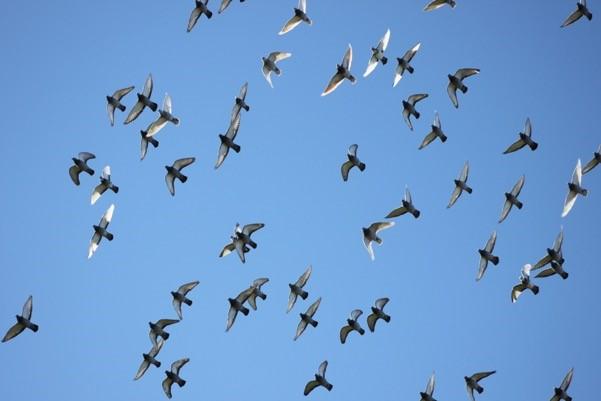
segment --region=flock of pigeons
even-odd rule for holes
[[[146,157],[149,143],[156,149],[160,144],[155,137],[168,123],[178,126],[180,120],[173,115],[171,97],[166,93],[161,109],[150,99],[153,91],[153,78],[148,75],[141,93],[137,93],[137,99],[123,123],[130,124],[147,108],[158,113],[157,118],[141,131],[141,161]],[[182,321],[182,303],[189,306],[193,303],[186,295],[200,283],[195,281],[183,285],[171,292],[173,306],[179,319],[160,319],[154,323],[149,322],[152,348],[146,353],[133,380],[139,380],[152,364],[158,368],[162,365],[156,358],[169,337],[166,327]],[[530,272],[545,268],[537,274],[537,278],[559,275],[563,279],[568,279],[568,274],[563,267],[565,261],[562,253],[563,227],[552,245],[534,266],[526,264],[522,269],[518,284],[512,288],[511,299],[514,303],[522,293],[529,289],[535,296],[540,290],[531,280]],[[215,170],[222,165],[231,149],[236,153],[240,152],[240,146],[234,142],[240,126],[241,110],[249,111],[251,107],[245,102],[249,83],[244,83],[235,99],[227,132],[219,135],[220,142]],[[269,278],[259,278],[233,298],[228,298],[229,306],[226,331],[231,329],[239,312],[246,316],[251,312],[246,304],[257,311],[257,298],[267,299],[261,287],[269,282]],[[265,226],[261,222],[241,226],[237,223],[228,243],[224,247],[218,257],[224,257],[235,250],[243,264],[246,260],[245,254],[258,247],[251,235]],[[601,163],[601,145],[583,169],[579,158],[569,183],[562,216],[567,216],[579,195],[586,196],[588,191],[582,186],[582,177]],[[351,73],[353,53],[350,43],[341,62],[320,96],[330,95],[345,79],[354,84],[357,80]],[[103,237],[112,242],[114,236],[108,230],[116,206],[112,203],[95,226],[88,250],[88,259],[93,256]],[[463,80],[479,73],[478,68],[461,68],[448,77],[447,92],[454,107],[459,108],[457,90],[465,94],[469,90]],[[27,329],[37,333],[39,326],[32,322],[32,296],[29,296],[17,321],[8,331],[1,342],[6,342]],[[170,195],[175,196],[175,178],[184,183],[188,180],[181,170],[195,162],[195,157],[185,157],[174,161],[166,170],[165,180]],[[383,244],[378,232],[394,226],[394,221],[380,221],[363,228],[363,243],[371,259],[375,259],[372,243]],[[489,262],[496,266],[501,259],[493,254],[497,236],[494,230],[484,247],[478,250],[480,262],[476,280],[482,280]],[[93,176],[96,172],[87,164],[96,157],[91,152],[80,152],[69,169],[69,175],[74,184],[79,186],[81,172]],[[182,358],[172,363],[162,383],[163,390],[168,398],[172,397],[171,389],[173,384],[183,387],[186,381],[180,377],[180,370],[189,362],[189,358]],[[386,65],[388,60],[385,54],[390,38],[388,29],[372,52],[363,77],[370,76],[379,64]],[[505,196],[499,224],[506,219],[513,208],[522,209],[523,203],[518,199],[525,182],[523,175]],[[310,296],[304,289],[313,271],[310,266],[295,282],[289,284],[290,290],[287,313],[293,309],[299,296],[304,301]],[[262,73],[272,88],[271,74],[282,75],[277,63],[290,57],[292,53],[276,51],[262,58]],[[397,60],[392,86],[397,86],[406,71],[413,75],[414,69],[411,63],[422,43],[418,43]],[[131,86],[116,91],[106,98],[109,123],[114,126],[116,109],[125,112],[127,107],[120,102],[135,88]],[[302,314],[293,339],[297,340],[305,331],[308,326],[317,327],[318,321],[314,318],[322,299],[318,296]],[[505,150],[504,154],[515,152],[527,146],[534,152],[539,145],[532,138],[532,123],[528,118],[518,139]],[[278,35],[286,34],[302,23],[313,24],[307,13],[306,0],[300,0],[292,16],[283,26]],[[99,184],[93,188],[91,199],[92,206],[108,189],[117,194],[120,188],[112,182],[110,165],[106,165],[102,171]],[[402,115],[409,128],[413,130],[412,118],[421,118],[415,106],[429,94],[412,94],[402,102]],[[452,208],[463,192],[472,193],[472,188],[468,186],[469,166],[467,161],[456,180],[447,208]],[[364,172],[366,164],[357,157],[358,144],[353,144],[348,148],[347,159],[341,166],[342,179],[347,182],[352,167]],[[367,319],[369,331],[374,332],[378,319],[388,323],[392,318],[383,311],[390,298],[385,297],[376,300]],[[364,336],[365,332],[359,321],[363,311],[355,308],[340,331],[340,342],[345,345],[348,335],[354,331]],[[414,205],[410,191],[406,188],[401,204],[385,217],[391,219],[410,213],[416,220],[422,214]],[[331,392],[333,385],[325,378],[328,360],[321,363],[313,379],[305,385],[304,396],[321,385]],[[436,111],[431,129],[418,148],[422,149],[437,139],[444,143],[448,138],[443,131],[439,115]],[[474,401],[474,391],[480,394],[484,391],[479,382],[497,372],[487,371],[464,377],[469,397]],[[195,0],[195,6],[190,16],[187,29],[189,33],[203,14],[210,20],[212,13],[208,8],[208,0]],[[559,387],[555,389],[551,401],[572,401],[567,393],[574,371],[570,369]],[[592,16],[586,5],[586,0],[579,0],[576,9],[560,27],[568,26],[584,16],[591,20]],[[434,401],[435,373],[429,378],[425,391],[420,393],[421,401]],[[431,11],[446,5],[455,8],[455,0],[433,0],[425,7],[424,11]],[[224,12],[232,0],[222,0],[218,13]]]

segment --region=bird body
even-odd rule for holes
[[[175,189],[174,185],[176,177],[181,183],[185,183],[187,181],[188,177],[181,172],[182,169],[190,165],[195,161],[195,157],[190,157],[186,158],[182,158],[177,160],[170,166],[164,166],[167,171],[165,178],[166,184],[169,191],[172,196],[175,196]]]
[[[168,398],[172,398],[171,388],[174,382],[181,388],[186,384],[186,381],[182,379],[179,375],[180,370],[185,364],[189,362],[190,358],[183,358],[172,363],[170,371],[165,371],[166,378],[162,381],[162,387],[165,393]]]
[[[121,104],[120,100],[134,89],[134,85],[126,88],[116,90],[112,96],[106,96],[107,104],[107,111],[111,125],[114,126],[114,113],[115,109],[119,109],[122,112],[126,110],[126,105]]]
[[[467,181],[469,176],[469,162],[466,161],[458,179],[454,180],[455,187],[451,196],[451,198],[447,207],[448,208],[452,207],[463,192],[464,191],[470,194],[472,193],[472,188],[467,185]]]
[[[91,176],[96,172],[88,166],[87,161],[93,159],[95,159],[95,155],[89,152],[80,152],[77,158],[72,158],[74,165],[69,168],[69,174],[74,184],[78,186],[80,185],[80,181],[79,176],[81,172],[85,172]]]
[[[195,7],[192,11],[188,21],[187,32],[189,32],[193,29],[196,24],[198,20],[203,14],[209,19],[212,17],[212,12],[208,9],[207,4],[208,6],[208,0],[195,0]]]
[[[416,119],[420,119],[420,114],[415,107],[416,103],[428,97],[428,94],[414,94],[409,96],[407,100],[402,100],[402,104],[403,112],[402,110],[403,118],[409,127],[413,132],[413,126],[410,117],[413,115]]]
[[[325,388],[330,392],[334,386],[328,382],[325,376],[328,364],[327,360],[321,363],[318,369],[318,373],[314,375],[315,379],[307,383],[304,390],[304,395],[306,396],[317,387],[321,386]]]
[[[279,51],[271,52],[267,57],[262,57],[262,70],[263,74],[269,85],[273,88],[273,85],[271,79],[271,74],[272,72],[279,76],[282,72],[276,64],[276,63],[291,57],[291,53]]]
[[[481,71],[476,68],[461,68],[456,71],[454,75],[448,74],[449,83],[447,87],[447,91],[450,98],[455,108],[459,107],[456,91],[459,90],[465,94],[468,90],[468,88],[463,82],[464,79],[473,75],[477,74]]]
[[[342,178],[345,183],[348,179],[348,175],[350,171],[353,167],[357,167],[360,171],[364,171],[366,167],[365,163],[361,162],[357,156],[357,152],[358,146],[357,144],[353,144],[348,148],[347,156],[348,160],[342,164],[341,169]]]
[[[479,269],[476,281],[479,281],[483,276],[487,268],[488,262],[492,263],[496,266],[499,262],[499,257],[492,254],[496,243],[497,234],[495,230],[491,235],[484,248],[485,249],[479,249],[478,252],[480,255],[480,260]]]
[[[375,306],[371,306],[372,313],[368,316],[367,321],[368,327],[372,333],[375,331],[375,325],[379,319],[384,320],[386,323],[390,322],[390,316],[384,313],[383,309],[385,305],[389,302],[389,298],[381,298],[375,301]]]
[[[308,16],[306,12],[307,9],[306,4],[306,0],[299,0],[298,6],[294,10],[294,15],[287,21],[278,34],[279,35],[283,35],[289,32],[295,28],[301,23],[304,22],[309,25],[312,25],[312,20]]]
[[[32,313],[32,296],[30,295],[23,306],[21,315],[16,315],[17,322],[8,330],[2,340],[3,343],[8,341],[15,337],[21,333],[26,329],[36,332],[39,330],[39,326],[31,321]]]
[[[366,70],[363,75],[363,77],[366,77],[372,73],[375,69],[379,63],[386,65],[388,61],[384,54],[387,48],[389,42],[390,36],[390,29],[388,29],[385,34],[380,40],[377,46],[371,48],[372,53],[367,66]]]
[[[289,283],[290,291],[289,300],[287,308],[287,313],[292,309],[296,302],[298,295],[304,300],[309,296],[308,292],[303,289],[310,277],[312,272],[312,266],[310,265],[306,270],[297,280],[294,284]]]
[[[137,101],[132,108],[130,112],[126,118],[123,124],[128,124],[135,120],[142,112],[146,107],[150,108],[154,113],[157,109],[158,105],[150,100],[153,88],[153,79],[150,73],[145,82],[144,88],[142,93],[137,93]]]
[[[352,64],[352,47],[350,43],[344,56],[341,64],[337,64],[337,69],[335,74],[330,80],[328,84],[320,96],[325,96],[331,93],[338,88],[338,87],[345,79],[350,81],[352,84],[356,84],[356,79],[350,72]]]

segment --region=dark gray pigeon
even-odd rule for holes
[[[519,133],[519,139],[507,148],[503,153],[504,154],[511,153],[523,148],[527,145],[533,151],[537,149],[538,145],[536,142],[531,139],[532,133],[532,128],[531,123],[529,118],[527,118],[524,131]]]
[[[227,298],[230,305],[228,313],[228,316],[226,328],[226,332],[230,330],[235,321],[238,312],[243,313],[246,317],[249,313],[249,309],[244,306],[244,304],[255,290],[251,287],[241,292],[235,299]]]
[[[554,388],[554,394],[550,401],[558,401],[562,400],[567,401],[572,401],[572,397],[567,394],[567,391],[571,383],[573,375],[573,368],[571,368],[566,375],[563,380],[559,388]]]
[[[268,297],[263,291],[262,293],[261,287],[268,282],[269,282],[269,278],[259,278],[254,280],[249,290],[251,290],[250,294],[247,301],[253,310],[257,310],[256,299],[258,297],[264,300]]]
[[[542,258],[534,265],[532,269],[533,271],[537,270],[554,261],[560,264],[560,265],[564,263],[564,260],[562,252],[563,237],[563,227],[561,227],[560,231],[555,240],[553,244],[553,248],[546,248],[547,255]]]
[[[111,173],[110,166],[108,165],[104,167],[102,174],[100,178],[100,183],[95,188],[91,196],[91,204],[94,205],[104,192],[109,189],[115,193],[115,194],[119,192],[119,187],[113,184],[111,180]]]
[[[418,43],[412,48],[407,51],[402,58],[397,58],[397,66],[395,70],[395,74],[393,84],[395,88],[402,78],[405,70],[412,74],[414,73],[414,68],[409,64],[420,48],[422,43]]]
[[[250,250],[244,243],[241,239],[234,235],[235,236],[230,236],[231,242],[225,245],[221,252],[220,251],[219,258],[227,255],[236,249],[236,251],[242,263],[245,263],[245,253],[249,252]]]
[[[372,313],[367,317],[367,321],[368,327],[372,333],[375,331],[375,327],[378,320],[381,319],[388,323],[391,319],[389,315],[385,314],[383,310],[385,306],[389,301],[389,298],[380,298],[375,301],[375,306],[371,306]]]
[[[107,239],[108,241],[112,241],[114,237],[112,233],[108,232],[107,228],[111,222],[115,207],[114,204],[111,204],[102,217],[98,225],[93,225],[94,233],[91,239],[88,249],[88,258],[89,260],[98,248],[100,242],[103,237]]]
[[[588,162],[582,170],[582,174],[586,174],[596,167],[598,165],[601,163],[601,145],[600,145],[597,150],[594,154],[592,159]]]
[[[318,323],[313,317],[317,310],[319,306],[321,301],[321,297],[319,297],[314,303],[309,306],[305,313],[299,313],[301,319],[297,327],[295,336],[293,340],[295,341],[302,335],[306,328],[309,324],[314,327],[317,327]]]
[[[181,320],[173,319],[159,319],[156,323],[148,322],[150,328],[149,337],[153,345],[157,346],[157,338],[160,336],[163,340],[167,340],[169,338],[170,334],[163,329],[168,326],[179,322]]]
[[[562,28],[572,24],[581,18],[581,17],[585,16],[589,21],[592,20],[592,13],[588,9],[586,4],[586,0],[579,0],[576,10],[571,13],[566,19],[561,26]]]
[[[522,176],[514,186],[510,193],[505,192],[505,200],[500,218],[499,223],[503,222],[506,218],[514,205],[519,209],[522,209],[523,203],[518,200],[518,197],[521,191],[525,181],[525,176]]]
[[[219,257],[223,257],[236,250],[241,261],[245,264],[245,258],[244,254],[250,251],[249,246],[256,249],[257,245],[251,238],[252,233],[264,227],[264,224],[260,223],[256,223],[245,225],[242,229],[237,222],[233,235],[230,236],[231,242],[225,245],[220,254]]]
[[[251,239],[252,234],[265,226],[265,224],[261,223],[255,223],[244,225],[242,228],[237,222],[235,229],[235,235],[243,241],[244,245],[248,245],[254,249],[258,248],[256,242]]]
[[[238,113],[231,122],[225,135],[219,133],[220,142],[220,146],[218,152],[218,158],[215,165],[215,169],[219,168],[224,161],[228,154],[231,147],[236,153],[240,153],[240,146],[234,142],[238,132],[240,125],[240,116]]]
[[[345,79],[349,80],[352,84],[356,84],[356,78],[350,73],[352,62],[352,47],[350,43],[344,56],[341,64],[337,64],[337,70],[320,96],[325,96],[333,92]]]
[[[380,40],[375,48],[371,48],[372,54],[369,60],[368,65],[365,72],[364,71],[363,77],[366,77],[372,73],[380,62],[382,65],[386,65],[388,60],[383,53],[386,51],[390,37],[390,29],[387,29],[386,33]]]
[[[360,335],[364,335],[365,331],[358,322],[358,318],[364,313],[360,310],[356,309],[351,312],[350,318],[347,319],[347,325],[343,326],[340,331],[340,340],[342,344],[345,344],[347,337],[351,331],[357,331]]]
[[[266,57],[262,57],[262,71],[265,78],[271,87],[274,88],[271,79],[271,74],[272,72],[279,76],[281,75],[281,71],[276,64],[278,62],[291,57],[292,54],[287,52],[276,51],[271,53]]]
[[[516,302],[518,298],[524,291],[529,290],[536,296],[539,292],[539,287],[533,284],[530,279],[530,272],[532,268],[531,264],[526,264],[522,269],[520,276],[520,283],[514,286],[511,293],[511,297],[512,303]]]
[[[188,177],[181,173],[181,170],[191,164],[195,161],[195,157],[189,157],[176,160],[172,166],[164,166],[167,171],[165,178],[166,184],[169,191],[172,196],[176,195],[175,194],[175,189],[174,184],[175,178],[179,179],[183,184],[187,181]]]
[[[564,203],[564,208],[562,213],[562,217],[565,217],[571,210],[574,205],[578,195],[587,196],[588,190],[582,187],[582,175],[581,162],[578,158],[577,164],[573,172],[572,176],[571,181],[568,185],[569,190]]]
[[[156,149],[159,145],[159,141],[154,138],[150,137],[147,137],[147,131],[143,130],[140,131],[141,135],[141,155],[140,160],[144,159],[147,153],[148,146],[149,142]]]
[[[162,347],[164,343],[164,340],[160,339],[155,346],[154,343],[151,349],[148,354],[143,353],[143,360],[133,380],[137,380],[141,378],[147,370],[151,364],[158,368],[161,364],[156,358]]]
[[[289,32],[299,25],[302,21],[312,26],[312,21],[306,13],[306,0],[299,0],[297,8],[294,8],[294,16],[289,19],[278,34],[279,35],[283,35]]]
[[[391,211],[385,218],[393,218],[409,213],[415,218],[419,218],[421,212],[414,207],[412,200],[411,194],[408,188],[406,186],[404,198],[401,203],[401,206]]]
[[[212,17],[212,13],[207,7],[209,0],[195,0],[195,7],[192,11],[190,16],[187,28],[187,32],[189,32],[193,29],[196,24],[198,20],[202,15],[202,14],[206,15],[207,19],[209,19]]]
[[[480,254],[480,261],[479,268],[477,276],[476,281],[479,281],[483,276],[487,268],[489,262],[496,266],[499,262],[499,257],[492,254],[496,243],[497,234],[494,230],[486,244],[484,249],[478,249],[478,253]]]
[[[27,328],[34,332],[38,332],[39,326],[31,322],[32,310],[32,296],[30,295],[26,301],[23,307],[21,315],[16,315],[17,322],[9,329],[3,338],[1,342],[6,342],[10,340],[21,333]]]
[[[126,105],[121,104],[120,100],[134,89],[134,85],[126,88],[116,90],[112,96],[106,96],[107,104],[107,111],[109,118],[111,126],[114,126],[114,112],[117,107],[122,112],[126,110]]]
[[[91,159],[95,159],[95,155],[91,153],[87,152],[80,152],[77,158],[72,158],[74,165],[69,168],[69,174],[71,178],[75,185],[80,185],[80,181],[79,176],[81,172],[85,172],[91,176],[96,172],[87,165],[87,161]]]
[[[200,283],[199,281],[193,281],[180,286],[177,291],[170,291],[173,298],[172,304],[180,320],[183,319],[181,308],[181,304],[184,303],[189,306],[191,306],[193,302],[185,296]]]
[[[481,71],[476,68],[461,68],[463,69],[458,69],[454,75],[448,74],[449,83],[447,89],[448,94],[455,108],[459,107],[456,91],[459,89],[464,95],[468,90],[468,88],[463,82],[464,79],[473,75],[477,74]]]
[[[438,112],[435,113],[435,118],[431,127],[431,132],[428,134],[426,136],[419,147],[419,150],[423,149],[437,138],[439,138],[441,142],[446,143],[447,137],[442,130],[441,124]]]
[[[497,372],[495,371],[484,372],[476,373],[469,377],[465,376],[464,377],[466,384],[467,391],[472,401],[475,401],[475,398],[473,392],[475,389],[480,395],[484,391],[483,387],[477,382]]]
[[[131,110],[124,122],[124,124],[128,124],[135,120],[142,112],[146,106],[154,112],[158,109],[158,105],[150,100],[153,88],[153,81],[152,76],[150,73],[145,82],[144,88],[142,93],[137,93],[137,101]]]
[[[248,87],[248,81],[241,87],[239,94],[235,99],[235,103],[231,113],[231,117],[230,121],[234,121],[239,114],[242,109],[248,112],[250,109],[249,105],[245,101],[247,93]]]
[[[458,179],[454,179],[455,188],[450,199],[449,203],[446,208],[452,207],[463,192],[464,191],[471,195],[473,189],[467,185],[467,182],[469,174],[469,163],[470,162],[466,161]]]
[[[420,392],[421,397],[420,401],[437,401],[433,398],[433,394],[435,387],[435,373],[433,372],[428,381],[427,386],[425,390],[425,392]]]
[[[325,360],[319,366],[317,374],[315,374],[315,379],[308,382],[305,387],[304,391],[304,395],[306,396],[317,387],[321,386],[325,387],[328,391],[332,391],[333,385],[328,382],[325,377],[326,371],[328,364],[327,360]]]
[[[312,266],[310,265],[307,269],[298,279],[294,284],[289,283],[290,291],[289,300],[287,308],[287,313],[292,309],[296,302],[298,295],[304,300],[309,296],[308,292],[303,290],[303,288],[306,284],[311,275],[312,271]]]
[[[371,224],[368,228],[362,227],[363,235],[363,242],[365,247],[369,254],[372,261],[376,258],[375,257],[372,246],[372,242],[374,241],[380,245],[383,243],[383,240],[377,235],[379,231],[392,227],[395,223],[393,222],[378,222]]]
[[[190,358],[183,358],[172,363],[170,371],[165,371],[166,377],[162,383],[162,387],[168,399],[172,398],[171,388],[174,382],[181,388],[186,384],[186,381],[182,379],[179,375],[180,370],[185,364],[189,362]]]
[[[342,178],[345,183],[348,179],[348,175],[351,169],[356,166],[360,171],[364,171],[366,167],[365,163],[360,161],[357,156],[357,151],[358,145],[354,144],[348,148],[347,156],[348,160],[342,164],[341,169]]]
[[[435,10],[445,5],[449,5],[451,8],[455,8],[456,4],[455,0],[433,0],[425,6],[424,11],[428,12],[429,11]]]
[[[180,120],[172,114],[172,100],[169,94],[165,94],[162,109],[159,110],[159,116],[155,121],[151,122],[145,131],[142,131],[145,138],[150,138],[156,135],[159,131],[163,129],[168,122],[170,122],[175,125],[179,125]]]
[[[560,276],[564,280],[568,278],[569,274],[563,268],[563,264],[561,264],[555,261],[556,260],[551,260],[550,265],[550,267],[542,271],[535,276],[537,278],[541,278],[548,277],[552,276],[556,274]]]
[[[414,94],[409,96],[407,100],[402,101],[403,112],[402,110],[403,118],[409,127],[413,132],[413,126],[410,118],[412,114],[416,119],[420,119],[420,114],[415,108],[415,104],[420,101],[428,97],[428,94]]]

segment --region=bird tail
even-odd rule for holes
[[[465,190],[467,193],[471,194],[473,191],[471,187],[466,187]]]
[[[406,69],[409,73],[413,74],[414,70],[415,69],[411,66],[409,64],[406,68]]]
[[[187,298],[186,297],[183,301],[186,305],[191,306],[193,302],[191,302],[193,301]]]
[[[186,381],[180,378],[175,382],[177,383],[179,387],[181,387],[185,386],[186,382]]]
[[[179,125],[180,121],[179,119],[174,117],[175,118],[172,118],[171,122],[175,125]]]
[[[391,318],[389,315],[385,315],[381,317],[383,318],[382,319],[386,322],[388,322],[386,323],[390,322]]]
[[[303,293],[299,294],[302,299],[304,300],[308,297],[308,293],[307,291],[303,291],[301,292]]]
[[[532,288],[532,293],[533,291],[534,295],[537,295],[539,292],[539,287],[535,285]]]
[[[518,209],[522,209],[523,205],[523,203],[519,201],[516,200],[515,204]]]
[[[381,60],[382,64],[385,65],[386,65],[388,60],[387,57],[382,57]]]
[[[147,138],[148,142],[155,148],[157,148],[159,145],[159,141],[151,137],[152,138]]]
[[[212,17],[213,13],[209,10],[208,9],[205,13],[208,19],[210,19]]]
[[[31,323],[28,326],[28,328],[32,330],[33,332],[37,332],[39,328],[39,326],[37,324]]]
[[[529,146],[532,151],[536,150],[538,147],[538,143],[534,142],[532,142]]]
[[[482,386],[478,385],[479,386],[475,387],[475,390],[479,393],[477,394],[482,394],[482,393],[484,390]]]
[[[241,311],[246,317],[249,313],[249,309],[245,307],[243,307],[240,309],[240,313]]]
[[[106,240],[112,241],[114,237],[115,236],[111,233],[107,232],[105,235],[105,237],[108,239]]]
[[[118,109],[122,111],[122,112],[126,110],[126,106],[125,106],[121,104],[120,104],[116,107],[120,108]]]
[[[569,274],[567,272],[563,272],[561,273],[560,274],[560,275],[564,280],[568,278]]]
[[[250,109],[250,107],[246,104],[245,104],[241,107],[243,107],[245,111],[249,111]]]
[[[156,111],[158,107],[157,103],[150,101],[149,101],[147,105],[153,112],[157,112]]]
[[[497,264],[498,266],[499,261],[499,257],[497,256],[493,256],[490,261],[496,266]]]
[[[178,177],[182,183],[185,183],[187,181],[188,177],[182,174],[180,177]]]
[[[118,193],[119,191],[119,187],[114,185],[113,184],[110,188],[114,193]]]
[[[565,401],[572,401],[572,397],[567,395],[565,397]]]
[[[235,144],[234,145],[233,143],[232,148],[236,153],[239,153],[241,149],[239,145]]]
[[[415,111],[414,115],[416,119],[419,119],[420,117],[420,113],[416,111]]]
[[[88,167],[88,169],[87,167],[84,171],[90,175],[92,175],[90,176],[94,175],[95,171],[92,169]]]
[[[443,143],[446,142],[447,138],[447,136],[443,134],[442,135],[441,133],[440,138]]]
[[[161,362],[157,361],[158,360],[153,360],[152,363],[155,367],[159,368],[161,366]]]
[[[358,167],[360,171],[364,171],[366,167],[365,163],[361,162],[362,163],[359,163]]]
[[[365,331],[363,328],[360,328],[358,331],[360,335],[364,335]]]
[[[462,84],[460,88],[458,88],[462,91],[461,92],[465,94],[468,90],[468,87]]]
[[[329,383],[325,383],[323,386],[329,391],[331,391],[333,387],[333,385]]]
[[[582,195],[585,196],[587,196],[588,192],[588,190],[583,188],[581,191],[582,191]]]
[[[311,319],[310,323],[314,328],[318,326],[318,321],[312,320]]]
[[[419,218],[419,217],[421,213],[419,210],[414,210],[412,213],[412,214],[416,219]]]

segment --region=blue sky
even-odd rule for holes
[[[282,38],[276,34],[291,15],[295,0],[233,2],[227,10],[206,20],[204,15],[191,33],[185,33],[193,2],[134,1],[7,3],[0,17],[3,59],[0,85],[4,91],[1,157],[4,219],[0,229],[0,329],[7,330],[30,293],[34,301],[33,321],[40,325],[39,333],[26,332],[0,347],[1,394],[4,400],[124,399],[133,400],[162,399],[163,369],[182,356],[192,360],[181,372],[187,386],[173,390],[175,400],[303,399],[302,390],[323,359],[329,360],[328,376],[334,390],[315,389],[311,399],[418,399],[432,370],[437,374],[436,399],[466,399],[463,376],[493,368],[499,372],[485,381],[481,400],[550,398],[570,367],[576,367],[570,394],[578,400],[594,397],[601,368],[597,247],[599,242],[601,167],[583,178],[590,195],[580,199],[566,219],[560,217],[568,181],[578,157],[586,164],[600,143],[601,59],[601,29],[596,19],[558,28],[575,7],[575,1],[459,1],[456,8],[423,13],[424,2],[307,1],[313,26],[302,25]],[[147,110],[130,126],[121,125],[126,114],[118,113],[113,128],[106,117],[105,95],[130,84],[140,90],[148,73],[153,73],[155,102],[169,92],[180,127],[168,126],[157,136],[161,144],[139,162],[139,131],[156,117]],[[190,295],[194,301],[159,354],[161,369],[151,368],[140,381],[132,381],[143,352],[150,350],[147,321],[176,317],[168,292],[193,279],[201,282]],[[509,294],[524,263],[536,263],[564,225],[564,252],[569,279],[537,279],[540,295],[525,294],[513,305]],[[361,228],[381,219],[399,204],[407,184],[422,215],[418,220],[403,215],[383,236],[372,263],[361,243]],[[213,170],[219,144],[218,134],[226,131],[234,96],[247,80],[249,112],[244,114],[237,140],[243,151],[230,154],[219,170]],[[338,332],[353,308],[363,309],[362,325],[375,298],[390,297],[387,309],[393,320],[360,337],[353,332],[344,346],[338,342]],[[269,277],[266,300],[225,334],[228,300],[259,277]],[[242,265],[235,255],[217,257],[236,223],[264,222],[267,226],[255,235],[259,246]],[[355,87],[345,83],[325,99],[320,96],[350,42],[354,48],[353,72],[359,79]],[[104,242],[91,260],[85,259],[93,226],[111,203],[115,203],[112,243]],[[454,110],[446,93],[447,75],[462,67],[479,67],[482,73],[465,81],[470,89]],[[185,184],[177,183],[174,199],[165,188],[163,166],[185,156],[196,156]],[[477,284],[478,252],[494,229],[499,232],[495,252],[502,260]],[[308,299],[286,314],[288,284],[313,264]],[[94,152],[95,177],[83,176],[78,188],[68,178],[69,159],[81,151]],[[390,27],[389,63],[363,80],[370,49]],[[275,50],[291,52],[271,90],[260,73],[260,58]],[[416,71],[392,89],[394,60],[419,41],[423,46],[413,62]],[[523,210],[513,210],[505,222],[497,224],[504,195],[524,173]],[[540,148],[502,156],[529,116]],[[400,103],[412,93],[430,93],[418,108],[422,114],[412,133],[402,120]],[[317,296],[322,296],[317,329],[309,328],[297,342],[292,341],[299,316]],[[107,193],[92,207],[88,201],[103,166],[110,163],[119,194]],[[468,159],[473,195],[463,195],[451,210],[446,209],[455,179]],[[359,143],[359,157],[368,165],[363,174],[354,169],[345,184],[339,174],[349,144]],[[438,110],[448,141],[417,150]],[[130,109],[135,100],[134,92],[123,100]]]

